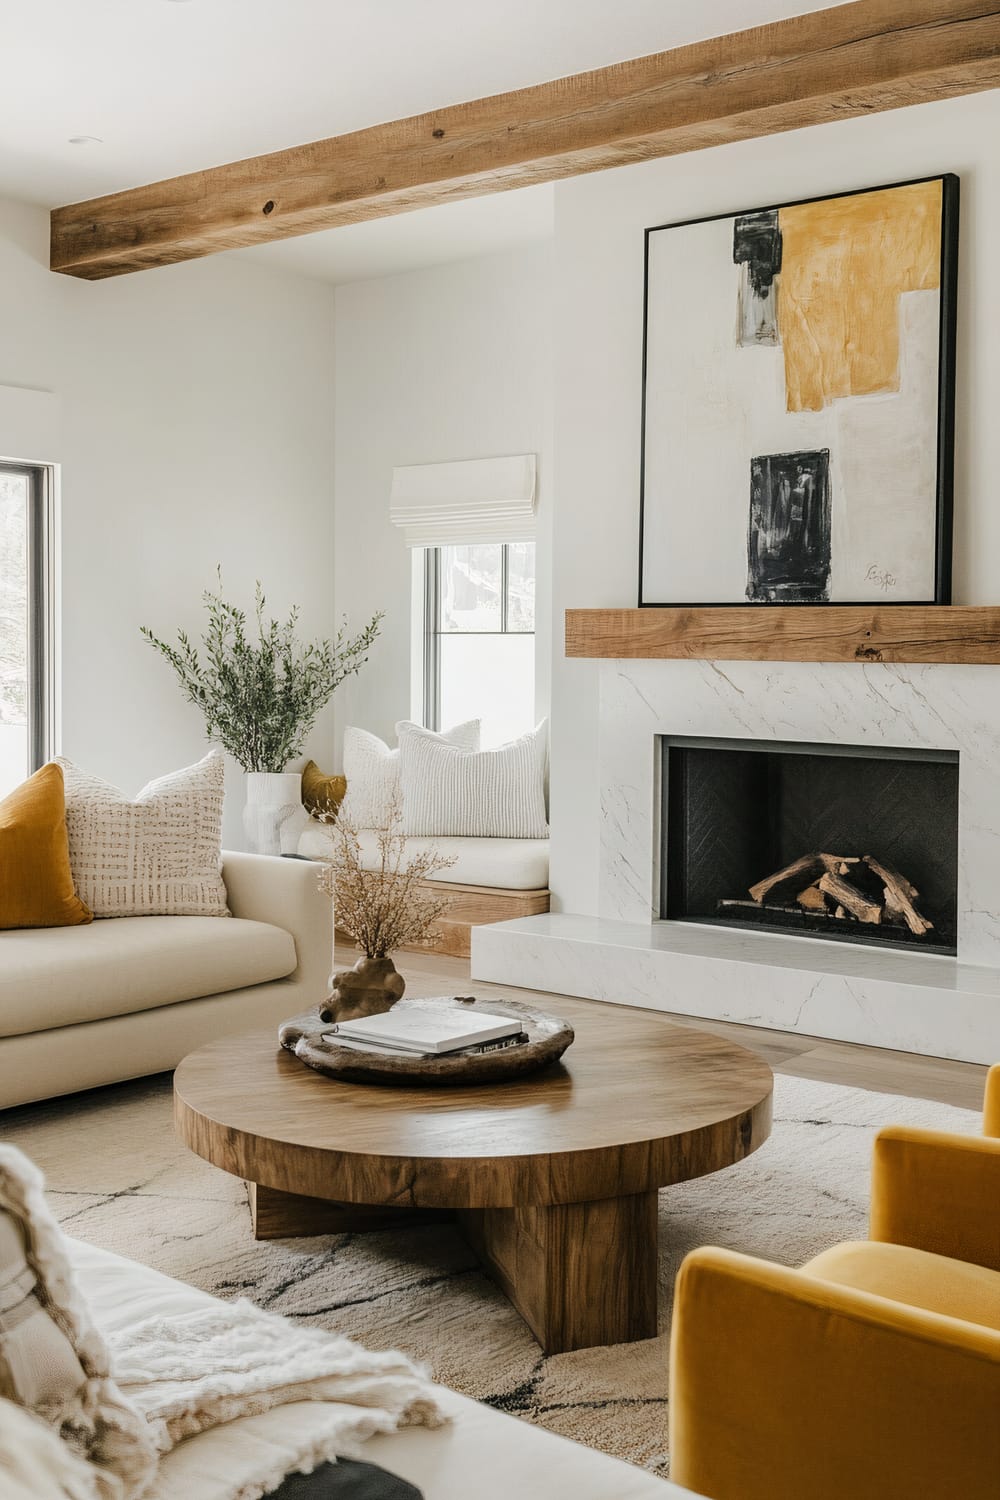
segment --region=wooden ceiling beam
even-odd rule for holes
[[[589,72],[56,209],[51,214],[51,270],[95,280],[433,205],[745,139],[1000,86],[1000,4],[995,0],[858,0],[844,5]]]

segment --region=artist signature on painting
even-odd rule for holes
[[[867,581],[874,583],[884,591],[888,592],[897,586],[897,579],[891,572],[878,566],[876,563],[872,563],[869,567],[865,576]]]

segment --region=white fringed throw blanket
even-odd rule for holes
[[[44,1201],[41,1176],[30,1161],[12,1147],[0,1147],[0,1206],[20,1224],[42,1304],[71,1340],[86,1381],[68,1406],[44,1414],[81,1455],[97,1465],[104,1493],[128,1500],[154,1500],[161,1491],[161,1477],[152,1471],[155,1450],[162,1456],[184,1439],[244,1416],[256,1416],[282,1404],[307,1401],[327,1403],[307,1431],[288,1441],[281,1455],[261,1453],[260,1472],[243,1472],[231,1487],[216,1484],[210,1500],[256,1500],[278,1486],[285,1475],[355,1451],[366,1437],[414,1424],[437,1426],[445,1420],[426,1371],[399,1353],[373,1353],[341,1337],[266,1313],[244,1300],[233,1303],[214,1302],[190,1314],[149,1318],[104,1339],[94,1326],[72,1276],[65,1241]]]
[[[297,1325],[241,1299],[182,1315],[149,1319],[108,1337],[113,1369],[122,1392],[146,1417],[161,1452],[208,1428],[292,1402],[309,1401],[336,1403],[339,1409],[327,1427],[326,1457],[354,1450],[366,1437],[407,1425],[439,1426],[444,1419],[426,1371],[398,1352],[374,1353],[351,1341],[313,1327]]]

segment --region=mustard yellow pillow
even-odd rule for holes
[[[302,771],[302,801],[308,812],[313,815],[324,813],[335,816],[345,795],[347,786],[346,778],[342,775],[327,775],[322,773],[314,761],[310,760]]]
[[[73,926],[92,922],[92,913],[77,895],[70,867],[65,812],[64,778],[60,766],[48,763],[0,802],[0,929]]]

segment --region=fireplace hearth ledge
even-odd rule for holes
[[[599,687],[597,764],[587,763],[592,787],[592,818],[577,853],[595,849],[595,916],[553,915],[473,930],[474,978],[960,1060],[992,1062],[1000,1057],[1000,679],[995,666],[831,663],[606,660],[594,665]],[[652,920],[660,910],[659,823],[662,736],[959,752],[957,923],[957,958],[764,931]],[[578,785],[573,809],[554,807],[553,846],[565,860],[581,821]]]
[[[819,939],[720,928],[700,923],[670,922],[640,923],[569,914],[552,913],[472,928],[472,978],[476,980],[658,1010],[970,1062],[993,1063],[1000,1055],[1000,969],[970,964],[945,956],[862,947]]]

